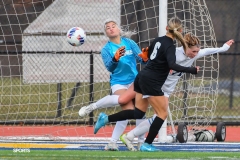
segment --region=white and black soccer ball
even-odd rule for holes
[[[213,142],[215,139],[215,133],[211,130],[204,130],[202,131],[197,131],[199,132],[195,133],[196,139],[196,141],[205,142]]]
[[[84,30],[82,28],[78,27],[73,27],[69,29],[67,33],[67,41],[70,45],[75,46],[80,46],[84,44],[86,40],[86,34]]]

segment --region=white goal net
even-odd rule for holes
[[[158,36],[159,28],[159,0],[53,0],[35,0],[26,2],[22,1],[2,1],[0,5],[5,10],[1,12],[0,17],[2,21],[1,25],[3,42],[0,47],[3,52],[0,56],[0,133],[0,139],[41,139],[88,140],[106,139],[110,138],[115,123],[111,124],[102,129],[97,135],[93,135],[93,126],[98,114],[102,111],[111,114],[121,110],[118,106],[111,108],[94,111],[89,117],[82,118],[78,116],[79,108],[110,94],[109,73],[104,66],[100,54],[101,49],[107,40],[103,32],[103,21],[108,18],[115,18],[122,27],[138,31],[132,38],[142,48],[148,46],[153,39]],[[218,82],[218,55],[203,57],[196,61],[194,65],[202,67],[196,76],[187,74],[181,78],[170,100],[169,106],[172,114],[172,122],[176,125],[180,122],[185,122],[190,128],[203,129],[209,125],[214,115],[217,96],[217,86],[212,86]],[[193,32],[201,41],[202,47],[216,47],[214,30],[205,0],[168,0],[167,11],[167,19],[177,15],[184,23],[184,32]],[[86,31],[87,39],[83,46],[73,47],[66,42],[66,32],[72,27],[81,27]],[[129,123],[127,130],[133,129],[136,123]],[[151,117],[154,113],[150,108],[146,117]]]

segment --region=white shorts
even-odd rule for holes
[[[123,89],[127,89],[134,83],[129,83],[131,84],[123,85],[118,84],[111,86],[112,93],[114,93],[118,90]]]

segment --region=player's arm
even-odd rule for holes
[[[231,46],[234,42],[234,40],[230,39],[232,40],[227,41],[222,47],[216,48],[207,48],[201,49],[196,57],[196,59],[209,55],[219,53],[226,52]]]
[[[169,68],[179,72],[184,72],[193,74],[197,74],[197,73],[199,69],[199,67],[186,67],[176,64],[176,58],[175,54],[176,50],[174,46],[170,47],[169,47],[166,52],[166,58],[168,62]]]
[[[109,52],[110,51],[106,48],[103,48],[101,52],[102,59],[104,64],[106,68],[109,72],[113,72],[116,68],[118,64],[118,62],[113,61],[113,58]]]

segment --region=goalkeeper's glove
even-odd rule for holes
[[[121,56],[123,56],[125,52],[125,46],[123,46],[119,48],[116,52],[113,58],[113,60],[114,62],[118,62]]]
[[[143,52],[138,55],[144,60],[142,61],[146,62],[148,61],[148,46],[147,48],[143,48],[142,51]]]

